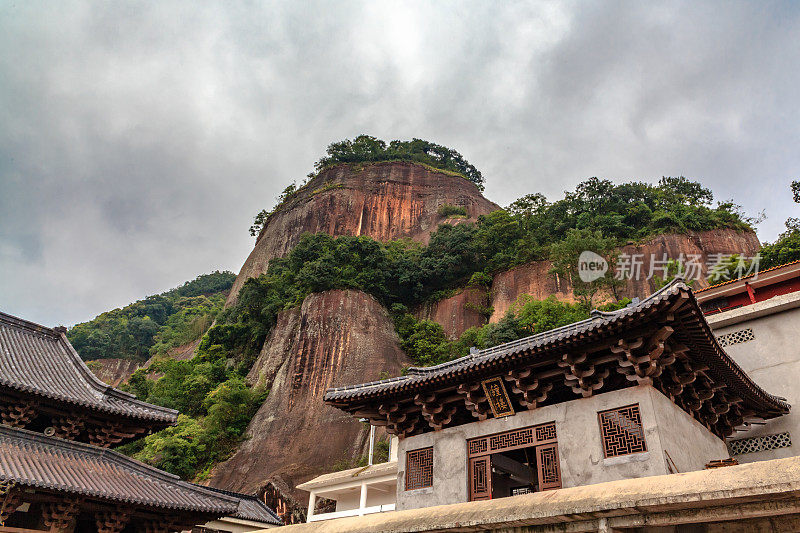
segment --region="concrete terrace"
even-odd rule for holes
[[[606,532],[630,530],[668,532],[676,531],[672,526],[695,524],[691,531],[800,531],[800,456],[701,471],[623,480],[535,493],[486,501],[462,503],[287,526],[286,533],[329,533],[465,532],[488,531],[508,533],[581,532],[597,531]]]

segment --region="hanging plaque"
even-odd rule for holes
[[[482,386],[495,418],[505,417],[514,415],[515,413],[503,381],[501,377],[497,377],[482,381]]]

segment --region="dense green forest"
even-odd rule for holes
[[[107,358],[122,358],[142,361],[154,355],[165,354],[168,350],[199,338],[208,328],[224,305],[225,297],[235,278],[233,273],[216,271],[201,276],[169,291],[140,300],[122,308],[103,313],[89,322],[77,324],[68,331],[68,338],[84,360]]]

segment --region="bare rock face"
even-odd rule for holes
[[[300,308],[283,312],[248,376],[249,382],[271,384],[269,396],[249,425],[248,438],[228,461],[216,467],[212,474],[211,485],[252,494],[276,478],[293,489],[299,483],[330,470],[337,461],[358,457],[366,452],[368,428],[350,416],[323,403],[322,396],[327,388],[379,379],[383,375],[396,376],[407,363],[389,315],[378,301],[363,292],[350,290],[334,290],[308,296]],[[295,498],[302,502],[305,496],[296,493]]]
[[[90,370],[103,382],[115,387],[127,381],[135,371],[140,368],[141,363],[129,359],[109,358],[87,361],[86,363]]]
[[[451,339],[457,339],[463,332],[472,327],[478,327],[486,324],[485,312],[488,308],[489,302],[489,295],[487,290],[481,287],[467,287],[451,297],[433,302],[427,302],[417,309],[414,314],[418,320],[431,320],[440,324],[443,328],[446,335]]]
[[[387,162],[364,165],[340,165],[324,170],[271,216],[258,238],[254,249],[244,264],[232,287],[227,304],[231,305],[235,301],[244,282],[265,272],[271,259],[286,255],[298,242],[302,234],[323,232],[332,235],[369,236],[382,242],[406,237],[426,244],[430,235],[445,218],[436,212],[441,205],[448,204],[464,207],[468,213],[466,219],[454,219],[447,222],[474,220],[479,216],[500,209],[497,205],[484,198],[476,186],[464,178],[413,163],[401,162]]]
[[[647,279],[650,273],[651,257],[661,261],[663,257],[678,260],[682,255],[685,261],[692,257],[703,268],[702,275],[694,284],[693,288],[698,289],[708,286],[706,265],[713,254],[741,254],[747,256],[754,256],[761,247],[756,234],[747,230],[742,232],[730,229],[720,229],[686,234],[665,234],[656,236],[644,244],[629,244],[620,249],[621,254],[640,254],[642,262],[640,279],[628,279],[626,285],[617,292],[622,297],[646,297],[656,289],[653,279]],[[553,295],[559,300],[571,302],[575,300],[569,280],[561,279],[549,272],[552,266],[548,260],[526,264],[498,274],[494,278],[491,291],[491,304],[494,310],[489,321],[495,323],[501,319],[522,294],[528,294],[539,300]],[[663,271],[655,270],[655,275],[661,275]]]
[[[542,300],[552,295],[559,300],[569,302],[574,301],[570,279],[564,279],[549,272],[553,265],[548,261],[539,261],[525,264],[497,274],[493,279],[491,291],[491,303],[493,311],[489,321],[495,323],[501,320],[521,295],[529,295],[538,300]]]

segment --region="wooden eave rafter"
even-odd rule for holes
[[[154,426],[150,422],[135,418],[113,415],[102,411],[43,398],[0,387],[0,423],[9,426],[24,429],[39,417],[49,419],[48,426],[54,428],[56,437],[87,442],[102,447],[115,445],[135,439],[167,426],[168,424]],[[77,438],[82,434],[84,438]]]
[[[724,354],[687,290],[670,301],[664,301],[637,315],[630,315],[613,323],[531,350],[522,350],[504,357],[403,385],[376,398],[367,397],[347,400],[329,400],[329,404],[370,420],[372,424],[385,426],[388,432],[403,437],[477,419],[481,420],[492,416],[480,387],[481,380],[496,376],[504,377],[516,408],[529,409],[570,398],[588,397],[594,394],[638,384],[653,386],[716,434],[724,438],[758,418],[769,418],[787,413],[789,409],[753,384],[744,372]],[[727,380],[732,375],[738,379]]]

